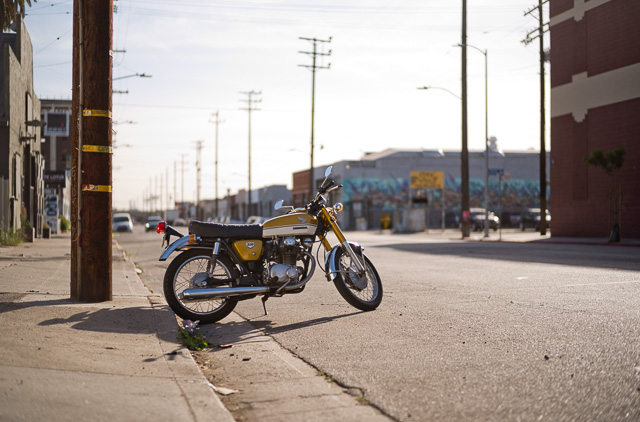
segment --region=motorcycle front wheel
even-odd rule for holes
[[[218,298],[194,300],[180,300],[178,294],[187,289],[202,287],[202,281],[207,279],[206,274],[210,256],[203,250],[192,249],[181,253],[169,265],[165,274],[163,284],[165,299],[175,314],[184,319],[199,321],[203,324],[219,321],[231,313],[238,301],[231,298]],[[212,279],[224,279],[228,280],[233,278],[232,271],[233,265],[229,259],[219,255]],[[232,287],[232,283],[226,283],[215,287]]]
[[[336,267],[339,271],[333,281],[336,288],[342,297],[351,305],[358,309],[365,311],[370,311],[375,309],[380,305],[383,294],[383,290],[381,281],[376,269],[368,258],[364,256],[365,273],[363,278],[359,278],[357,268],[349,255],[341,249],[336,251],[335,259],[337,263]],[[367,284],[363,286],[365,280]]]

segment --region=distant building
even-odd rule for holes
[[[45,158],[45,170],[44,174],[46,202],[45,217],[47,224],[52,228],[52,233],[56,233],[58,229],[58,216],[63,215],[70,220],[71,209],[70,196],[71,188],[70,184],[71,172],[71,147],[70,120],[72,104],[71,100],[57,100],[41,99],[41,119],[44,123],[42,145],[42,153]]]
[[[242,221],[246,220],[246,216],[251,216],[272,217],[278,214],[273,209],[275,203],[282,198],[286,203],[290,203],[291,197],[291,192],[287,189],[286,185],[272,185],[252,190],[252,205],[248,207],[248,198],[247,191],[243,189],[238,191],[237,195],[229,196],[224,200],[225,207],[219,207],[220,217],[229,217],[234,220],[238,221]]]
[[[427,208],[429,228],[441,228],[444,220],[447,227],[457,227],[461,210],[461,188],[460,169],[461,157],[459,151],[388,149],[382,152],[367,154],[359,161],[343,161],[333,164],[332,178],[343,185],[342,189],[331,193],[330,203],[341,201],[345,207],[339,218],[343,229],[379,229],[384,214],[393,215],[396,223],[406,225],[407,211],[414,208]],[[497,214],[501,208],[503,221],[506,226],[518,224],[521,211],[525,208],[539,206],[539,151],[505,152],[492,148],[489,157],[489,166],[494,174],[489,179],[489,208]],[[470,184],[470,207],[484,207],[485,152],[469,152]],[[425,172],[443,172],[444,189],[411,189],[410,177],[412,171]],[[296,180],[308,187],[308,177],[298,177],[294,176],[293,194],[296,199],[296,191],[301,194],[305,191],[296,185]],[[314,168],[314,180],[317,185],[322,183],[325,167]],[[307,170],[296,174],[309,174]]]
[[[0,45],[2,49],[2,67],[0,71],[0,155],[0,227],[4,230],[17,230],[27,223],[36,229],[37,236],[41,236],[44,219],[44,158],[41,152],[41,139],[40,101],[33,90],[33,55],[30,37],[20,16],[18,16],[14,24],[15,32],[4,33],[0,34]]]
[[[552,236],[593,236],[602,237],[608,235],[610,213],[614,216],[621,205],[621,237],[640,238],[640,133],[640,2],[636,0],[600,0],[596,1],[550,0],[551,62],[551,180],[553,187]],[[622,201],[610,201],[611,180],[602,170],[586,164],[584,159],[595,150],[611,151],[619,148],[626,149],[626,162],[615,178],[613,192],[622,194]]]

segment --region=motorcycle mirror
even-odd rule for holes
[[[282,200],[278,200],[274,205],[274,210],[278,210],[283,207],[284,201],[284,200],[280,199]]]
[[[329,166],[325,171],[325,175],[324,173],[325,178],[326,178],[331,174],[333,166]]]

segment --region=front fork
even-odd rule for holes
[[[365,272],[365,268],[362,262],[357,257],[334,218],[329,213],[326,208],[322,208],[321,214],[325,224],[329,224],[341,245],[342,249],[347,253],[355,264],[359,275],[362,276]],[[325,236],[321,241],[327,252],[331,250],[332,246]]]

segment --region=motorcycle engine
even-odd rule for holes
[[[299,239],[290,235],[289,237],[277,238],[267,242],[265,246],[268,258],[266,267],[263,276],[263,280],[269,284],[274,285],[281,285],[287,283],[295,283],[304,272],[304,268],[297,265],[297,261],[301,259],[307,248],[309,248],[312,241],[311,239]]]

